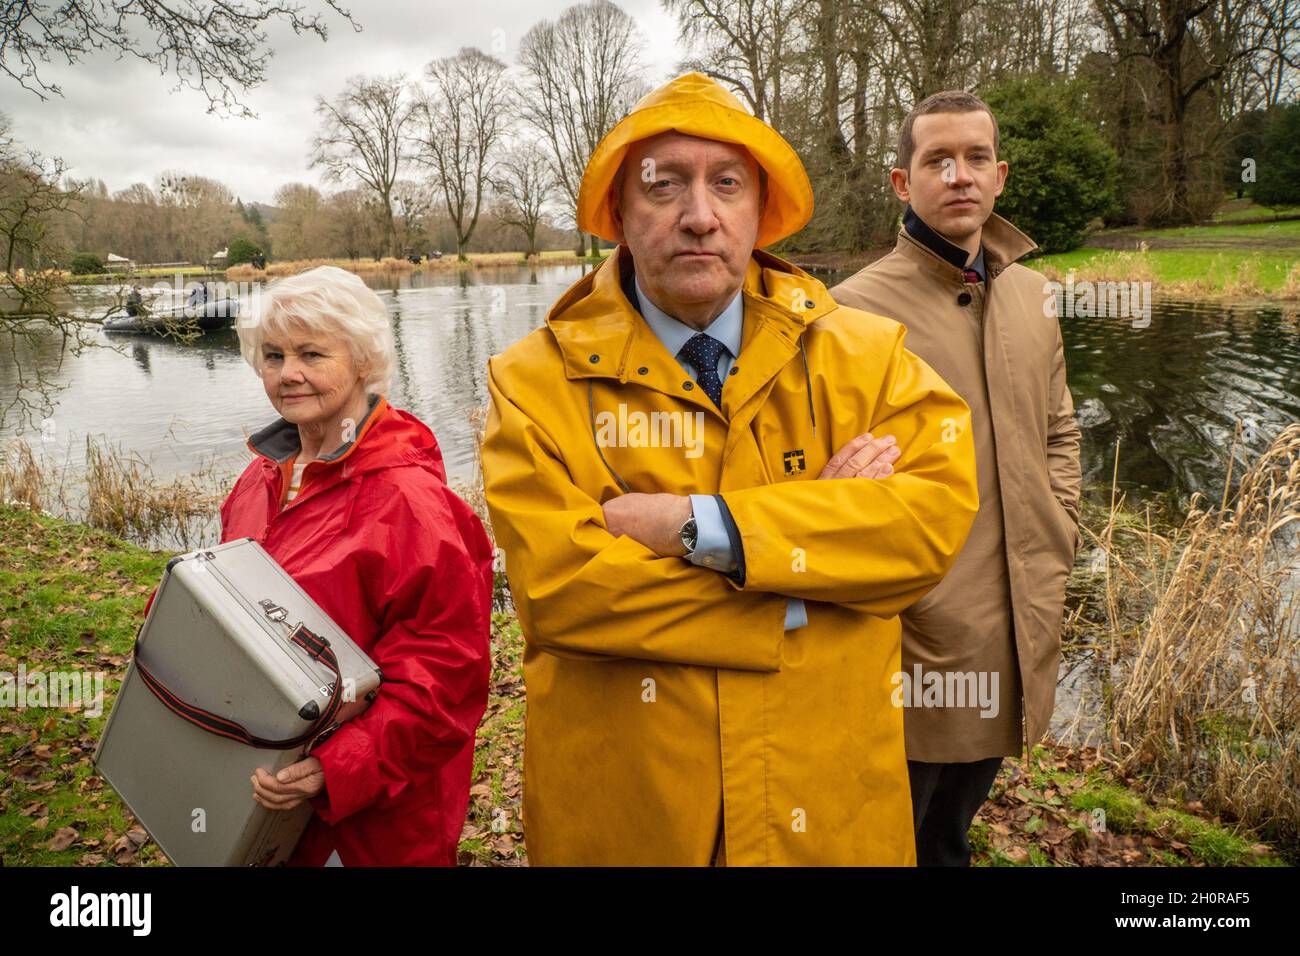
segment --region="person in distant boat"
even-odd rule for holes
[[[133,317],[140,315],[143,310],[143,299],[139,285],[133,285],[131,291],[127,296],[125,302],[126,312],[128,316]]]
[[[207,283],[202,281],[192,290],[186,304],[187,308],[192,309],[202,309],[205,304],[209,301],[210,295]]]

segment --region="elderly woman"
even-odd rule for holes
[[[222,541],[248,536],[258,541],[381,669],[384,680],[371,706],[275,777],[260,768],[252,781],[252,798],[274,810],[289,810],[308,800],[316,811],[289,865],[453,865],[468,802],[475,735],[488,695],[492,549],[479,518],[447,487],[440,451],[430,428],[384,399],[397,356],[388,316],[379,298],[354,274],[323,266],[271,284],[238,329],[243,356],[258,373],[279,419],[250,437],[254,456],[221,508]]]

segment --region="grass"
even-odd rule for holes
[[[493,616],[493,661],[487,709],[478,730],[468,815],[461,834],[459,861],[462,865],[521,865],[526,862],[522,828],[522,757],[525,703],[522,664],[523,638],[517,621],[510,614],[498,613]]]
[[[24,439],[11,440],[0,452],[0,502],[20,503],[31,511],[42,511],[85,521],[87,525],[143,543],[168,542],[186,549],[208,530],[231,480],[210,464],[190,474],[164,482],[156,478],[150,464],[137,454],[129,453],[103,439],[86,436],[85,470],[80,479],[71,483],[65,471],[36,456]]]
[[[132,865],[160,863],[161,855],[116,796],[93,771],[91,757],[125,667],[144,604],[162,572],[167,556],[137,548],[96,530],[10,507],[0,507],[0,536],[6,544],[0,555],[0,668],[12,675],[21,661],[29,673],[102,671],[105,700],[98,715],[87,713],[98,709],[13,708],[0,712],[0,859],[7,865]]]
[[[1229,198],[1211,217],[1215,222],[1230,223],[1246,220],[1300,216],[1300,206],[1273,208],[1259,206],[1248,199]]]
[[[1271,847],[1254,839],[1247,828],[1231,825],[1207,814],[1203,804],[1168,795],[1146,796],[1135,782],[1121,779],[1096,750],[1073,750],[1039,746],[1025,762],[1007,761],[994,784],[990,799],[977,815],[969,833],[975,866],[1284,866],[1288,862]]]
[[[159,267],[78,275],[72,275],[66,272],[61,273],[68,284],[128,283],[144,279],[180,275],[184,277],[208,277],[219,276],[223,270],[194,265],[181,266]]]
[[[1300,859],[1300,593],[1294,588],[1294,526],[1300,519],[1300,425],[1291,425],[1234,481],[1233,469],[1239,434],[1228,450],[1224,489],[1214,502],[1195,496],[1182,512],[1166,506],[1134,512],[1112,486],[1109,507],[1098,508],[1085,496],[1084,545],[1071,578],[1063,640],[1065,654],[1090,653],[1098,673],[1103,754],[1117,776],[1150,799],[1174,792],[1189,792],[1213,814],[1235,821]]]
[[[1174,240],[1184,240],[1209,241],[1221,243],[1227,242],[1284,243],[1300,245],[1300,219],[1267,223],[1235,224],[1229,221],[1224,224],[1180,227],[1135,231],[1132,235],[1141,238],[1158,238]]]
[[[1172,228],[1104,230],[1091,235],[1086,246],[1067,252],[1028,259],[1025,264],[1042,272],[1051,280],[1064,281],[1071,271],[1077,280],[1099,281],[1106,280],[1151,282],[1154,297],[1182,299],[1300,299],[1300,219],[1262,222],[1241,222],[1268,217],[1274,213],[1244,200],[1225,202],[1213,224]],[[1299,209],[1276,211],[1278,215],[1300,214]]]
[[[1152,249],[1129,252],[1089,247],[1027,260],[1025,264],[1042,272],[1050,280],[1064,282],[1070,272],[1075,272],[1075,280],[1150,281],[1156,298],[1243,298],[1300,299],[1300,238],[1294,250],[1264,250]]]

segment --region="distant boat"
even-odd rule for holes
[[[114,332],[164,334],[169,331],[186,332],[197,330],[203,332],[218,331],[232,327],[239,310],[239,302],[234,299],[221,299],[197,305],[162,311],[152,311],[130,316],[123,310],[119,310],[106,317],[102,325],[103,331]]]

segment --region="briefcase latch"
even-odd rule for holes
[[[287,610],[268,599],[263,599],[258,602],[267,618],[274,621],[282,623],[286,621],[288,616]]]

